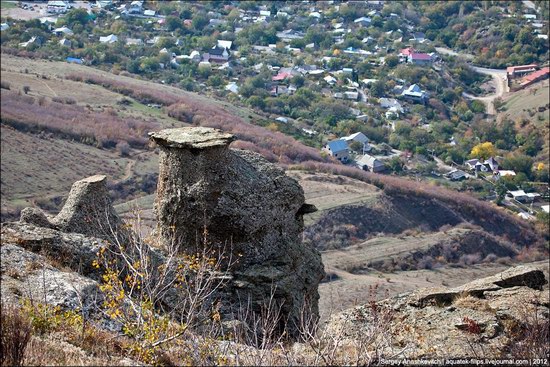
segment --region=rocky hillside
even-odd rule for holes
[[[541,270],[530,267],[519,266],[493,276],[452,288],[426,288],[385,300],[359,306],[336,315],[328,322],[327,329],[336,335],[344,335],[352,346],[370,334],[373,326],[382,317],[386,318],[387,324],[383,334],[378,338],[385,338],[383,345],[383,355],[404,358],[432,358],[436,359],[457,358],[540,358],[548,355],[550,351],[548,341],[550,337],[549,328],[549,291],[547,278]]]
[[[547,274],[537,268],[520,266],[490,277],[453,288],[425,288],[378,302],[372,301],[335,315],[315,333],[304,333],[305,342],[279,344],[280,338],[266,343],[267,351],[246,345],[243,339],[229,339],[222,342],[202,338],[194,333],[183,334],[178,345],[167,342],[160,357],[154,363],[167,364],[189,362],[181,357],[191,346],[203,348],[205,357],[193,356],[193,363],[201,365],[218,358],[232,365],[362,365],[377,364],[383,359],[424,358],[535,358],[548,356],[549,308]],[[32,300],[35,306],[24,303],[24,315],[32,320],[32,336],[24,357],[25,364],[100,365],[137,365],[144,362],[141,354],[131,351],[132,340],[117,328],[117,323],[98,310],[104,300],[100,271],[84,264],[92,264],[98,250],[97,239],[74,233],[67,233],[22,222],[2,224],[2,330],[13,324],[4,319],[11,305],[18,305],[21,300]],[[79,325],[87,336],[83,338],[66,317],[71,317],[71,311],[81,315],[87,322]],[[36,355],[47,351],[42,357]]]

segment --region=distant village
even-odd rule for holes
[[[225,3],[219,9],[205,8],[206,18],[200,28],[195,14],[182,18],[176,11],[166,12],[159,8],[158,2],[105,0],[78,2],[56,0],[44,2],[38,11],[35,3],[19,1],[18,8],[37,13],[40,23],[48,27],[51,37],[33,36],[17,45],[21,49],[35,49],[54,42],[67,52],[66,62],[102,67],[104,62],[83,53],[71,24],[60,24],[60,17],[83,5],[95,25],[106,25],[87,37],[84,42],[94,45],[150,55],[137,57],[133,73],[159,75],[159,82],[177,84],[178,80],[171,82],[162,71],[185,71],[188,75],[190,89],[249,106],[261,112],[281,130],[292,128],[318,145],[324,153],[347,165],[375,173],[394,173],[397,159],[404,170],[414,171],[414,156],[425,157],[425,165],[434,161],[434,137],[422,146],[415,139],[390,141],[388,136],[401,134],[404,125],[420,134],[433,134],[435,121],[450,120],[457,126],[462,122],[485,118],[485,104],[466,98],[467,83],[459,84],[463,75],[474,72],[468,69],[471,61],[459,62],[436,50],[436,45],[426,32],[402,12],[396,13],[388,10],[390,3],[381,0],[363,1],[359,10],[351,12],[349,3],[339,1],[275,3],[263,2],[244,7],[238,2]],[[504,177],[514,177],[519,172],[501,168],[502,156],[466,157],[472,146],[460,141],[463,137],[456,132],[445,135],[444,149],[449,152],[463,145],[462,160],[457,162],[450,152],[445,159],[437,162],[445,180],[457,182],[469,179],[485,180],[494,183]],[[532,63],[506,66],[506,92],[519,91],[549,78],[550,72],[547,64]],[[494,7],[500,19],[513,18],[530,29],[529,38],[548,42],[548,22],[535,12],[510,14],[506,8]],[[344,117],[336,116],[323,124],[312,118],[311,101],[319,100],[345,107]],[[523,203],[537,200],[540,194],[508,189],[508,196]],[[139,33],[115,32],[114,22],[136,22]],[[279,27],[272,33],[246,37],[247,45],[242,41],[249,28],[260,32],[275,24]],[[347,129],[336,129],[340,120],[351,121]],[[472,84],[477,88],[486,80],[478,75]],[[1,24],[2,33],[8,31],[12,25],[9,21]],[[201,46],[189,43],[203,34]],[[460,70],[458,77],[449,74],[453,70]],[[199,2],[192,5],[202,8],[206,5]],[[269,79],[255,80],[266,75]],[[369,134],[375,128],[377,134]]]

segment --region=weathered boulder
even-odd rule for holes
[[[51,222],[55,227],[64,232],[79,233],[112,241],[125,238],[126,234],[120,219],[114,210],[108,192],[106,184],[106,176],[102,175],[96,175],[81,180],[74,183],[65,204],[60,212]]]
[[[176,239],[182,252],[193,253],[200,252],[206,244],[215,244],[229,258],[240,260],[229,268],[233,279],[223,288],[227,307],[221,310],[229,319],[232,312],[235,316],[240,308],[259,314],[273,295],[272,304],[281,308],[282,317],[291,335],[296,334],[302,311],[306,313],[305,317],[318,318],[318,285],[324,274],[320,255],[316,250],[301,243],[303,227],[303,215],[315,209],[305,202],[303,190],[295,180],[285,175],[284,171],[252,152],[228,149],[233,136],[210,128],[179,128],[150,133],[151,138],[160,148],[160,167],[155,210],[158,221],[158,232],[162,243],[168,245]]]
[[[31,207],[27,207],[22,210],[20,216],[20,222],[31,224],[35,225],[39,227],[49,228],[53,228],[55,227],[48,218],[45,213],[38,208]]]
[[[59,306],[65,309],[79,309],[88,316],[98,313],[100,303],[102,299],[99,291],[97,282],[75,272],[62,271],[51,265],[49,260],[42,255],[31,252],[8,241],[1,246],[1,256],[2,260],[1,267],[2,278],[1,297],[3,302],[10,303],[18,303],[19,298],[27,298],[39,303],[48,304],[52,306]]]

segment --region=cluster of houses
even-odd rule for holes
[[[71,6],[68,1],[58,0],[49,0],[47,4],[46,11],[51,14],[63,14],[67,12],[68,10],[72,8],[72,4]]]
[[[386,167],[382,160],[368,153],[372,148],[369,144],[369,140],[361,131],[338,139],[333,140],[328,142],[323,149],[326,152],[331,156],[343,163],[351,163],[350,152],[350,144],[354,142],[361,146],[361,150],[353,162],[355,166],[363,170],[378,173],[386,171]]]

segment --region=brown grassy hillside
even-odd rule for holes
[[[154,192],[158,167],[156,155],[142,152],[149,150],[147,132],[164,128],[184,126],[191,124],[216,127],[236,134],[239,139],[233,146],[259,152],[271,161],[279,161],[288,163],[306,160],[323,161],[318,149],[305,146],[291,137],[251,123],[261,121],[261,117],[244,109],[175,88],[110,73],[79,65],[41,60],[34,60],[3,54],[1,59],[2,79],[1,117],[2,131],[11,128],[18,130],[17,138],[10,132],[2,140],[2,178],[6,185],[2,190],[2,220],[17,218],[19,208],[31,205],[38,205],[47,210],[55,210],[62,201],[58,193],[66,193],[73,182],[82,177],[97,173],[106,173],[113,183],[111,193],[119,202]],[[96,156],[105,157],[104,167],[94,164]],[[121,161],[117,172],[110,168],[114,161]],[[82,151],[90,152],[89,157],[80,155]],[[159,109],[150,103],[163,105]],[[49,138],[48,142],[43,140],[44,135]],[[60,154],[53,146],[59,147]]]

